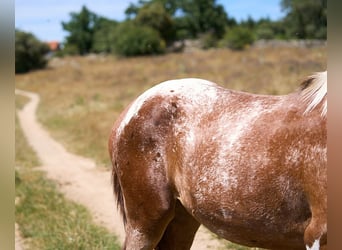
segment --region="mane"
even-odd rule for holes
[[[323,103],[321,113],[322,116],[325,117],[327,113],[327,98],[326,100],[327,92],[327,71],[323,72],[319,72],[312,75],[308,77],[302,82],[301,87],[301,96],[302,98],[307,104],[308,105],[304,113],[307,113],[311,111],[317,107],[322,101]]]

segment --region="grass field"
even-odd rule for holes
[[[140,57],[127,59],[108,56],[67,57],[60,59],[53,59],[47,69],[22,75],[16,75],[16,88],[38,92],[41,96],[41,104],[38,111],[39,120],[50,130],[55,139],[63,143],[69,151],[95,159],[99,165],[108,168],[110,167],[107,145],[108,137],[113,123],[120,113],[131,101],[145,90],[154,85],[165,80],[190,77],[203,78],[215,82],[228,88],[264,94],[285,94],[295,90],[299,85],[302,79],[313,72],[326,70],[327,62],[326,48],[262,48],[251,48],[245,51],[235,52],[225,49],[220,49],[179,54],[173,54],[151,57]],[[23,188],[33,188],[39,184],[41,188],[49,190],[55,188],[41,180],[41,174],[32,173],[28,175],[24,172],[19,174],[17,190],[21,190],[20,183],[25,179],[29,186]],[[20,160],[19,165],[29,160],[31,166],[37,164],[33,158]],[[229,246],[228,249],[250,249],[237,246]]]

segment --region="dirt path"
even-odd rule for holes
[[[19,224],[15,223],[15,250],[21,250],[25,249],[24,246],[24,241],[21,235],[19,230],[18,225]]]
[[[120,242],[123,242],[125,233],[121,217],[116,209],[112,191],[110,171],[99,170],[95,165],[93,160],[69,153],[65,149],[61,144],[54,140],[44,128],[38,122],[36,116],[36,111],[40,98],[37,94],[20,90],[16,90],[16,94],[23,95],[30,98],[30,102],[27,103],[22,110],[18,110],[18,117],[25,135],[29,143],[35,151],[43,164],[42,169],[47,172],[47,176],[58,183],[62,192],[70,199],[75,201],[87,207],[92,214],[96,223],[105,227],[118,236]],[[223,246],[218,240],[214,239],[206,229],[201,227],[196,236],[191,250],[219,249]]]

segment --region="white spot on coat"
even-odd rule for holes
[[[315,240],[312,246],[310,248],[307,244],[306,246],[306,250],[319,250],[320,248],[320,239],[316,239],[318,240]]]

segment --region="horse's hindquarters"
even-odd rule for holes
[[[322,118],[320,110],[321,102],[316,102],[308,109],[298,93],[285,96],[263,96],[225,90],[205,81],[188,79],[161,84],[149,90],[139,97],[124,113],[114,127],[110,142],[110,149],[113,165],[114,187],[125,218],[127,235],[126,249],[152,249],[160,243],[165,245],[182,235],[187,238],[183,246],[187,249],[198,226],[197,220],[219,235],[229,240],[245,245],[276,249],[304,249],[305,243],[309,248],[314,244],[326,244],[326,118]],[[190,234],[175,233],[179,228],[179,217],[189,222]],[[179,207],[183,216],[177,216]],[[184,249],[177,245],[173,249]]]

